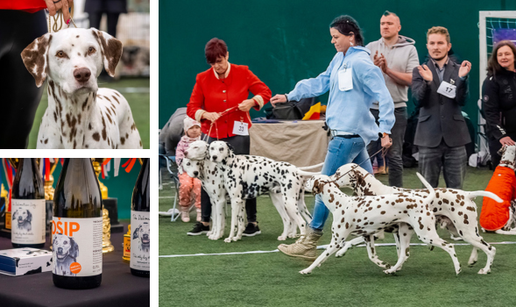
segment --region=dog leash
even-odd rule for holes
[[[386,154],[387,150],[387,149],[382,147],[382,148],[366,159],[358,164],[356,165],[360,166],[367,161],[370,160],[379,153],[382,152],[382,158],[384,158]],[[332,182],[339,186],[336,182],[345,175],[354,170],[354,168],[342,174],[330,182]]]
[[[63,25],[63,14],[62,10],[60,10],[53,16],[49,16],[48,19],[48,29],[55,33],[62,29]],[[74,11],[74,5],[72,1],[71,7],[70,18],[71,19],[65,22],[69,27],[70,25],[70,20],[72,24],[73,24],[76,29],[77,27],[73,19]],[[51,21],[53,18],[53,27]]]
[[[217,140],[219,140],[218,133],[218,128],[216,122],[223,116],[229,114],[229,113],[237,110],[238,108],[238,106],[234,106],[227,109],[219,114],[219,118],[216,120],[211,122],[209,132],[208,130],[208,134],[206,134],[204,139],[202,140],[207,142],[207,141],[210,136],[213,126],[215,126],[216,132]],[[248,117],[249,117],[249,114],[250,113],[246,112]]]

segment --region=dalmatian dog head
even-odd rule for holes
[[[200,178],[202,174],[202,170],[204,162],[201,160],[192,160],[184,157],[181,165],[183,169],[188,175],[189,177],[194,178]]]
[[[150,246],[150,226],[148,222],[143,222],[139,227],[134,230],[133,235],[133,240],[138,240],[139,242],[138,248],[140,248],[140,250],[145,252],[149,252]]]
[[[55,33],[48,33],[36,39],[22,51],[21,56],[26,67],[35,79],[36,84],[39,88],[48,76],[51,88],[55,85],[68,96],[72,96],[91,92],[96,93],[98,89],[97,78],[104,67],[109,75],[114,76],[116,67],[122,54],[122,43],[118,40],[106,33],[93,28],[88,29],[74,28],[68,28]]]
[[[28,209],[24,209],[20,207],[14,211],[12,218],[13,224],[16,224],[19,230],[26,231],[31,231],[32,227],[31,225],[32,219],[32,214]]]
[[[344,187],[348,187],[354,189],[358,185],[362,178],[360,178],[355,170],[358,168],[358,165],[354,163],[348,163],[338,168],[335,174],[330,177],[337,182],[339,186]]]
[[[185,157],[192,160],[203,160],[207,158],[209,153],[208,154],[208,150],[209,146],[207,142],[200,140],[191,143],[188,148],[185,152]]]
[[[498,153],[502,156],[501,160],[499,164],[501,166],[508,167],[512,169],[515,169],[516,159],[516,145],[504,145],[499,151]]]
[[[234,155],[231,145],[223,141],[215,141],[210,144],[209,149],[209,155],[210,161],[212,161],[216,163],[220,163],[224,161],[229,157],[235,156]]]
[[[311,191],[314,195],[322,193],[325,185],[332,182],[330,177],[325,175],[315,175],[308,179],[305,183],[305,190],[307,191]]]
[[[53,238],[53,251],[56,256],[56,263],[66,263],[71,261],[75,262],[77,257],[79,256],[79,248],[78,244],[74,240],[74,239],[65,235],[61,234],[56,234]]]

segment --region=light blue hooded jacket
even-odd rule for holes
[[[379,133],[390,133],[395,121],[393,100],[386,86],[382,71],[371,62],[369,49],[359,46],[349,47],[345,55],[339,51],[333,58],[326,71],[315,78],[306,79],[298,82],[295,87],[288,95],[288,99],[296,101],[302,98],[317,97],[330,90],[326,113],[326,121],[331,130],[360,135],[367,146],[372,140],[377,140]],[[352,68],[352,80],[353,86],[352,90],[343,91],[339,90],[338,71]],[[379,101],[379,127],[375,124],[375,119],[369,110],[375,101]]]

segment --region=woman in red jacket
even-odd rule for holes
[[[48,8],[50,16],[54,16],[58,10],[62,10],[64,20],[68,20],[70,16],[68,9],[72,5],[73,0],[17,0],[15,1],[0,1],[0,91],[2,95],[0,102],[0,108],[2,112],[2,119],[0,133],[0,149],[23,149],[27,147],[29,134],[33,124],[34,117],[42,95],[44,87],[37,88],[34,79],[25,67],[20,55],[23,49],[39,37],[48,32],[46,18],[43,9]]]
[[[251,72],[247,66],[231,64],[228,62],[229,56],[226,43],[218,38],[213,38],[206,44],[205,51],[207,61],[211,68],[197,75],[195,85],[189,102],[187,106],[187,115],[202,123],[202,132],[209,136],[208,143],[217,140],[225,141],[233,146],[235,154],[250,154],[250,139],[248,131],[251,126],[249,111],[252,107],[259,111],[271,98],[271,90]],[[208,195],[202,189],[201,200],[201,220],[188,235],[197,235],[208,232],[211,212],[211,205]],[[256,220],[256,199],[248,199],[246,203],[246,208],[248,224],[243,234],[245,236],[253,236],[260,233]],[[249,91],[255,96],[249,98]]]

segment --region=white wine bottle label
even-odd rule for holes
[[[53,260],[53,273],[57,275],[68,276],[77,276],[84,277],[102,274],[102,217],[92,218],[67,218],[53,217],[52,226],[52,232],[53,242],[52,246]]]
[[[12,199],[11,232],[11,242],[18,244],[40,244],[45,242],[45,222],[46,212],[45,199]]]
[[[131,210],[131,246],[130,267],[134,269],[148,271],[150,270],[150,212],[138,211]]]

